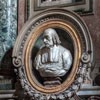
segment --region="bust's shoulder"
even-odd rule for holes
[[[64,52],[70,52],[68,49],[60,45],[59,44],[59,49]]]
[[[44,49],[46,47],[44,46],[40,46],[42,47],[38,48],[37,55],[40,55]]]
[[[70,50],[62,46],[59,46],[60,52],[64,57],[68,57],[72,55],[71,54]]]

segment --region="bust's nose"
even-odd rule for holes
[[[44,37],[43,41],[46,42],[47,41]]]

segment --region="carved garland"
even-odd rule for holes
[[[82,48],[83,50],[83,52],[81,56],[81,60],[79,66],[78,71],[76,75],[75,80],[70,86],[70,87],[65,90],[65,91],[57,93],[47,94],[42,93],[38,91],[28,84],[29,83],[26,77],[25,69],[25,65],[23,63],[23,51],[25,43],[29,35],[33,29],[42,23],[43,23],[51,19],[55,20],[56,19],[64,19],[65,21],[67,20],[65,19],[70,20],[70,22],[74,24],[78,27],[79,27],[79,26],[75,24],[72,18],[71,19],[69,16],[66,17],[65,13],[67,13],[71,16],[75,16],[76,18],[76,19],[80,17],[78,17],[74,14],[68,11],[62,10],[52,9],[54,10],[46,11],[49,12],[53,12],[59,14],[59,16],[56,16],[56,14],[50,14],[50,15],[49,17],[48,12],[46,16],[44,11],[44,17],[45,15],[44,19],[43,17],[38,18],[38,22],[36,19],[36,22],[32,23],[32,25],[27,29],[23,35],[17,38],[22,37],[20,44],[18,47],[16,47],[17,43],[17,42],[16,42],[13,53],[13,63],[14,65],[17,69],[18,70],[17,73],[19,77],[19,79],[23,88],[25,89],[27,95],[28,94],[31,98],[33,100],[47,100],[52,99],[56,100],[58,99],[62,100],[66,98],[71,98],[79,89],[81,85],[84,81],[86,77],[87,72],[89,64],[91,63],[92,54],[88,51],[90,50],[86,50],[87,47],[85,46],[91,45],[91,38],[90,41],[89,40],[87,44],[87,40],[86,42],[84,36],[80,31],[81,42],[83,43],[84,47]],[[59,12],[64,12],[64,16],[60,15]],[[88,49],[90,49],[91,52],[92,47]],[[67,18],[69,17],[70,18],[69,19]],[[18,41],[20,39],[16,40]],[[23,29],[22,32],[23,34]]]
[[[78,72],[77,73],[75,80],[71,86],[66,90],[61,93],[57,94],[48,94],[46,95],[39,92],[34,89],[29,85],[27,80],[26,79],[25,73],[24,70],[24,66],[21,66],[21,59],[19,58],[13,59],[14,62],[13,62],[16,67],[20,67],[18,69],[18,72],[20,72],[19,78],[22,86],[23,86],[23,89],[25,89],[26,93],[27,94],[31,96],[32,100],[47,100],[52,99],[56,100],[58,99],[62,100],[66,98],[70,98],[77,92],[81,85],[84,81],[87,75],[86,74],[88,69],[88,65],[90,62],[90,54],[89,54],[86,52],[82,54],[81,60]]]

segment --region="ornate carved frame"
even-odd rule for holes
[[[63,99],[72,97],[80,88],[81,85],[84,81],[87,76],[87,72],[90,67],[91,69],[91,65],[93,60],[93,49],[91,37],[87,27],[81,18],[74,13],[63,9],[49,9],[51,10],[47,10],[35,16],[26,23],[20,33],[16,41],[12,56],[13,58],[13,64],[15,65],[15,69],[17,69],[17,73],[22,86],[25,90],[27,94],[31,97],[31,99],[41,100],[45,100],[54,99],[54,100],[59,99]],[[62,84],[55,87],[53,87],[49,88],[45,87],[38,82],[36,78],[32,72],[31,67],[32,69],[32,59],[31,61],[32,48],[35,44],[36,41],[41,34],[44,29],[49,28],[49,27],[62,29],[68,33],[71,38],[73,42],[74,48],[74,59],[71,71],[68,77]]]

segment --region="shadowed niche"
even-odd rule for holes
[[[50,78],[46,77],[42,77],[39,72],[38,69],[37,71],[35,67],[37,66],[34,66],[34,61],[36,56],[40,49],[43,44],[44,46],[43,41],[43,34],[45,33],[42,33],[36,41],[34,46],[32,50],[32,54],[31,58],[32,62],[32,68],[33,74],[39,83],[43,85],[46,85],[50,83],[51,84],[53,84],[53,87],[56,83],[57,84],[59,85],[65,81],[69,75],[71,71],[73,65],[74,55],[74,51],[73,42],[71,38],[67,32],[62,29],[58,28],[53,28],[57,33],[60,39],[61,43],[60,45],[70,51],[70,52],[72,56],[72,63],[70,68],[67,73],[63,76],[57,77],[49,77]],[[53,78],[54,80],[52,83],[51,81]],[[46,75],[48,76],[48,74]],[[60,80],[60,84],[59,83]],[[55,66],[56,68],[56,65]]]

